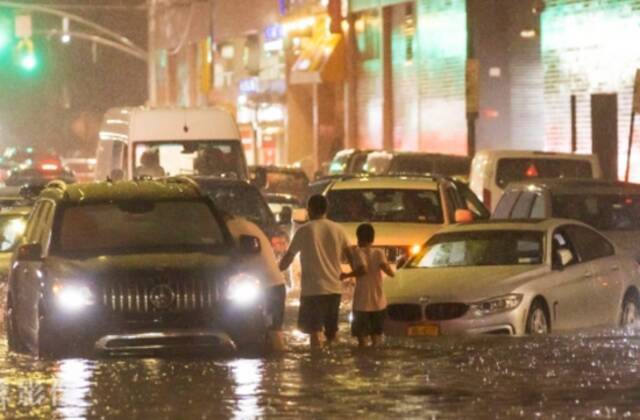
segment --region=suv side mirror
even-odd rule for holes
[[[288,206],[283,206],[279,214],[278,219],[279,224],[284,225],[289,225],[292,223],[293,217],[293,212],[292,208]]]
[[[41,244],[37,243],[33,243],[29,244],[26,244],[19,247],[17,251],[17,261],[40,261],[43,259],[42,254],[42,248]]]
[[[241,253],[245,255],[250,255],[259,254],[261,251],[261,246],[259,238],[254,236],[246,235],[241,235],[239,238],[239,248]]]

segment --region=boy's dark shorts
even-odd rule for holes
[[[327,339],[331,340],[335,338],[338,329],[339,311],[341,298],[341,294],[329,294],[327,295],[303,296],[300,299],[300,304],[298,322],[298,328],[303,332],[307,334],[317,333],[323,331]]]
[[[269,326],[269,330],[274,331],[279,331],[283,329],[286,294],[286,288],[284,284],[276,286],[270,287],[266,290],[266,309],[267,313],[271,318],[271,325]]]
[[[353,311],[353,319],[351,325],[351,330],[352,336],[357,337],[376,335],[382,335],[383,333],[384,322],[386,314],[386,310],[382,310],[380,311]]]

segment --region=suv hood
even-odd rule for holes
[[[187,254],[139,254],[108,256],[102,256],[79,260],[56,257],[49,257],[46,261],[46,269],[50,278],[71,279],[86,279],[103,278],[122,273],[142,273],[168,271],[176,273],[215,273],[228,270],[232,259],[228,256],[213,255],[201,253],[189,253]]]
[[[422,245],[436,233],[445,227],[441,224],[409,223],[371,222],[375,230],[375,247],[393,246],[402,247],[409,247],[417,244]],[[360,223],[339,223],[345,230],[352,245],[357,243],[356,231]]]
[[[421,297],[428,297],[430,301],[441,302],[457,302],[470,303],[510,293],[514,291],[520,286],[533,278],[549,272],[549,268],[543,265],[534,265],[532,266],[501,266],[479,267],[459,267],[424,269],[405,269],[399,270],[395,278],[386,279],[384,289],[389,303],[418,303]]]

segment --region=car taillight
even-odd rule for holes
[[[58,171],[59,169],[59,165],[55,163],[43,163],[39,166],[42,171],[49,172]]]
[[[271,237],[271,244],[274,251],[274,253],[279,254],[286,252],[288,245],[288,239],[284,236],[275,236]]]
[[[491,202],[492,198],[491,191],[488,189],[483,189],[483,195],[482,193],[483,198],[483,202],[485,206],[489,209],[491,209]]]

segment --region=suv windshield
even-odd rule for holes
[[[378,222],[432,223],[437,224],[443,223],[443,213],[438,191],[433,190],[377,189],[359,189],[355,190],[333,190],[329,192],[328,197],[330,205],[328,216],[331,220],[338,222],[359,222],[363,221]]]
[[[499,159],[497,167],[497,183],[501,188],[505,188],[510,182],[539,178],[593,178],[591,163],[586,160],[564,159],[538,158],[531,159],[526,158],[512,159]]]
[[[134,148],[134,176],[145,176],[158,177],[182,175],[209,175],[246,180],[246,169],[243,157],[243,151],[238,141],[213,141],[159,142],[136,142]]]
[[[640,230],[640,195],[596,194],[564,194],[562,195],[554,195],[552,199],[552,210],[554,217],[577,219],[600,230]]]
[[[208,204],[201,201],[160,201],[158,202],[127,202],[92,204],[71,206],[64,209],[59,220],[52,248],[54,254],[75,254],[104,255],[134,252],[153,252],[164,251],[183,252],[214,251],[225,244],[225,237]]]
[[[442,234],[434,236],[428,243],[424,250],[415,257],[409,264],[409,268],[428,268],[451,267],[526,265],[543,263],[543,236],[542,232],[520,231],[480,231]]]

